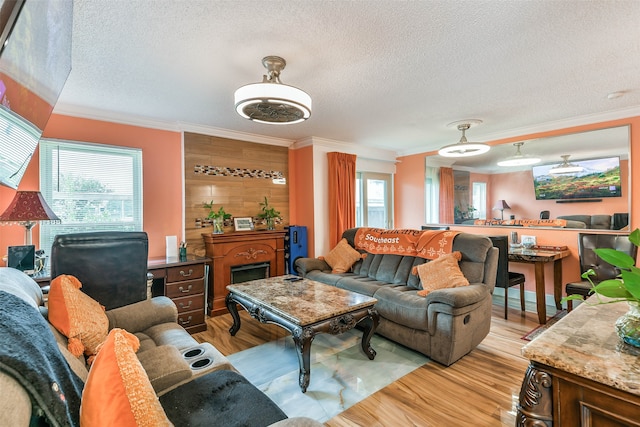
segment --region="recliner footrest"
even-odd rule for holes
[[[236,426],[266,426],[287,418],[286,414],[267,396],[241,375],[233,371],[221,370],[197,378],[165,394],[159,398],[162,406],[167,416],[176,427],[183,426],[231,427]]]

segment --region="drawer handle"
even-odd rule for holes
[[[180,275],[184,277],[188,277],[192,275],[193,273],[193,269],[189,269],[189,271],[190,272],[186,273],[185,272],[181,270],[180,273]]]
[[[190,300],[188,304],[186,305],[181,302],[179,302],[179,304],[180,308],[187,308],[191,307],[191,306],[193,302],[193,300]]]
[[[181,318],[179,318],[179,321],[180,325],[187,325],[191,323],[192,317],[193,316],[189,316],[187,321],[186,319],[186,321]]]
[[[187,289],[185,289],[181,286],[178,288],[180,292],[184,293],[188,293],[191,292],[192,286],[192,284],[190,284]]]

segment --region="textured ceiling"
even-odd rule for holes
[[[522,134],[527,130],[560,127],[569,120],[583,119],[588,122],[640,114],[640,1],[586,1],[582,0],[532,1],[260,1],[165,0],[143,1],[78,0],[74,2],[73,67],[55,112],[132,121],[157,121],[180,127],[198,126],[293,140],[315,137],[393,150],[400,154],[429,151],[457,141],[461,134],[446,124],[468,118],[481,119],[484,123],[466,132],[472,142]],[[313,99],[312,118],[301,124],[278,126],[253,123],[238,116],[233,107],[233,93],[240,85],[261,81],[264,71],[260,60],[267,55],[281,55],[288,62],[281,81],[307,91]],[[608,100],[607,93],[623,90],[624,96]]]

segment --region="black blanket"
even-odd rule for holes
[[[71,369],[59,350],[54,337],[47,323],[38,310],[14,295],[0,290],[0,371],[12,376],[29,394],[32,402],[33,416],[43,418],[46,423],[53,426],[79,426],[79,414],[83,382]]]

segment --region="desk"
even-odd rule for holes
[[[547,250],[514,248],[509,249],[509,261],[514,262],[534,264],[535,269],[536,306],[540,324],[545,324],[547,320],[546,314],[545,291],[544,264],[549,262],[553,262],[554,268],[554,299],[557,310],[561,309],[560,303],[562,291],[562,259],[570,255],[570,250],[564,250],[559,251]]]

